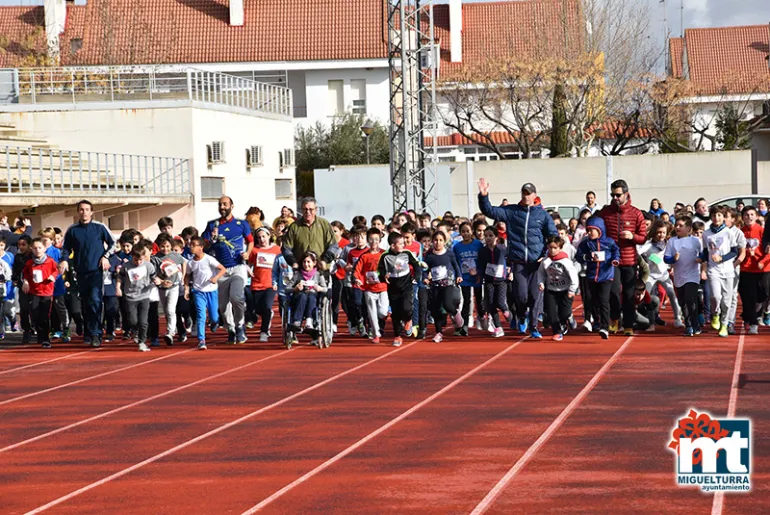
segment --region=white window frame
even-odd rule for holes
[[[201,176],[201,201],[217,201],[225,192],[225,177],[205,176]],[[204,180],[219,180],[221,183],[221,191],[219,195],[213,196],[204,196],[204,189],[203,184]]]

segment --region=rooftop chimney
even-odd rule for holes
[[[229,6],[230,26],[244,26],[244,0],[229,0]]]
[[[48,51],[49,57],[58,63],[60,51],[60,34],[64,31],[66,16],[66,7],[65,0],[44,0],[44,9],[45,27]]]
[[[462,0],[450,0],[449,5],[450,31],[450,50],[451,62],[462,62]]]

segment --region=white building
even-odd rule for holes
[[[93,202],[97,216],[115,232],[131,226],[151,237],[157,234],[156,220],[171,215],[178,230],[190,224],[202,229],[206,222],[218,216],[217,201],[222,194],[233,198],[236,215],[242,216],[250,206],[260,207],[268,216],[296,203],[290,90],[222,74],[178,69],[98,67],[74,70],[63,68],[7,70],[0,72],[0,90],[5,91],[0,106],[0,208],[12,215],[27,209],[35,227],[66,226],[73,220],[75,203],[85,197]]]
[[[752,137],[752,147],[757,150],[758,160],[770,161],[770,80],[770,25],[764,25],[686,29],[683,38],[671,38],[669,42],[671,77],[688,81],[692,88],[693,96],[686,101],[694,106],[694,125],[705,130],[706,135],[714,137],[717,132],[715,125],[718,111],[724,106],[732,105],[744,119],[756,122],[761,127]],[[713,150],[712,140],[694,135],[690,144],[699,150]]]

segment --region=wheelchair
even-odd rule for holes
[[[333,329],[332,306],[331,299],[332,291],[331,286],[326,293],[316,293],[317,300],[316,307],[313,317],[314,328],[304,330],[303,333],[308,334],[314,339],[318,341],[317,347],[321,349],[329,348],[332,342],[334,334]],[[291,324],[292,314],[292,299],[293,293],[289,293],[287,297],[281,313],[281,319],[282,335],[284,346],[290,350],[298,335]],[[324,278],[331,285],[331,277],[328,272],[324,272]]]

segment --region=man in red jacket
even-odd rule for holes
[[[622,180],[615,180],[611,185],[612,202],[596,214],[604,220],[608,237],[615,241],[620,250],[620,266],[616,267],[614,281],[610,297],[610,315],[612,320],[610,330],[616,332],[622,308],[623,324],[626,335],[633,335],[633,329],[636,317],[635,300],[635,290],[637,263],[637,255],[636,246],[644,243],[646,239],[646,228],[642,212],[631,204],[631,199],[626,181]]]

